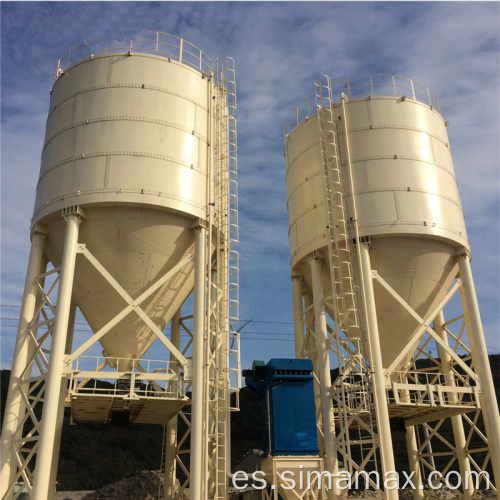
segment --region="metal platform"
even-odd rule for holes
[[[404,418],[407,425],[413,425],[448,418],[452,416],[466,413],[478,410],[478,406],[474,405],[446,406],[407,405],[403,404],[398,405],[394,404],[389,404],[388,406],[390,418]]]
[[[445,407],[439,406],[422,405],[388,404],[389,419],[401,418],[405,419],[406,425],[414,425],[426,422],[430,422],[473,411],[480,409],[474,405],[446,406]],[[365,423],[376,422],[375,407],[372,405],[370,412],[365,412],[359,416]],[[335,421],[336,428],[340,426],[338,415],[338,410],[334,405]],[[355,419],[353,419],[351,427],[357,426]]]
[[[128,419],[128,423],[133,424],[156,424],[160,425],[167,424],[171,418],[177,414],[185,405],[189,403],[189,398],[183,398],[179,399],[164,397],[143,397],[131,398],[113,395],[89,394],[80,394],[76,395],[72,395],[69,400],[69,405],[71,409],[71,417],[73,423],[85,423],[89,422],[102,423],[107,423],[111,422],[112,416],[117,412],[123,413],[124,419]]]

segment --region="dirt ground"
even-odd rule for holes
[[[106,486],[97,491],[88,493],[84,496],[77,498],[68,497],[60,500],[157,500],[159,495],[160,488],[163,484],[163,479],[157,471],[143,471],[137,475],[124,479]],[[183,492],[179,500],[188,500],[189,496],[187,492]]]
[[[59,500],[157,500],[162,479],[157,471],[143,471],[137,475],[111,484],[94,492],[89,491],[71,492],[58,492],[56,499]],[[461,498],[456,492],[443,487],[439,490],[426,490],[425,495],[428,500],[449,500]],[[368,498],[377,496],[377,492],[373,491],[350,491],[347,498]],[[476,492],[476,499],[495,499],[497,498],[494,492],[486,490]],[[413,493],[411,489],[398,491],[400,500],[413,500]],[[186,490],[181,497],[181,500],[189,500],[189,494]]]

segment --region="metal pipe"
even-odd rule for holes
[[[175,496],[176,478],[176,459],[177,433],[178,415],[174,415],[167,424],[166,429],[167,436],[166,437],[165,462],[164,491],[164,500],[169,500]],[[178,350],[180,347],[181,325],[180,323],[181,315],[181,308],[179,308],[173,316],[171,322],[171,342]],[[171,352],[170,357],[170,364],[169,368],[173,369],[174,365],[177,375],[179,372],[179,367],[175,357]],[[171,392],[177,395],[178,387],[178,381],[176,380],[171,383]]]
[[[469,477],[471,472],[471,466],[469,456],[467,449],[467,444],[462,417],[461,415],[453,415],[451,419],[455,442],[455,451],[459,465],[461,476],[463,479],[463,494],[465,500],[471,500],[474,498],[475,488],[473,482],[469,481],[473,485],[465,485],[465,478]],[[445,380],[445,385],[450,386],[455,386],[455,379],[452,366],[452,358],[446,350],[438,344],[442,368]],[[443,312],[441,310],[435,318],[435,330],[442,340],[448,344],[448,338],[445,326],[445,321]],[[448,396],[451,404],[455,405],[459,405],[458,396],[451,391]]]
[[[367,316],[366,321],[371,357],[370,361],[373,374],[374,387],[373,391],[377,421],[382,467],[385,474],[396,471],[394,457],[386,392],[380,341],[378,326],[376,306],[373,285],[371,264],[369,252],[369,248],[367,244],[360,244],[362,266],[362,270],[364,285],[364,298],[366,306]],[[384,493],[386,498],[391,499],[398,499],[398,495],[397,490],[393,490],[385,489]]]
[[[336,484],[338,473],[338,464],[334,416],[331,394],[331,376],[329,355],[328,336],[323,288],[321,278],[321,260],[315,256],[309,262],[311,268],[315,324],[317,343],[317,356],[320,386],[321,409],[323,423],[324,439],[324,447],[325,469],[333,475],[332,490],[327,491],[329,499],[338,497],[340,493],[339,489]]]
[[[14,439],[20,420],[24,417],[25,407],[22,396],[23,389],[22,384],[23,380],[31,375],[31,371],[28,366],[30,355],[30,342],[28,329],[36,309],[37,291],[35,280],[42,272],[44,243],[47,235],[43,232],[35,231],[32,236],[30,253],[18,328],[5,409],[1,440],[1,460],[0,495],[2,499],[14,480],[16,471],[12,440]],[[12,498],[12,493],[6,499]]]
[[[314,382],[314,392],[316,412],[318,442],[319,450],[324,449],[324,438],[322,421],[320,389],[317,356],[317,347],[312,336],[310,336],[305,346],[307,358],[311,360],[313,364],[315,377]],[[308,290],[304,294],[304,301],[306,322],[307,328],[315,329],[314,319],[313,300],[312,295]]]
[[[194,280],[193,333],[192,378],[191,429],[190,468],[190,494],[193,498],[202,500],[204,479],[202,475],[204,459],[202,452],[203,448],[203,407],[203,384],[204,376],[203,371],[204,357],[205,313],[206,294],[205,289],[206,267],[206,228],[200,225],[195,230],[195,273]]]
[[[57,307],[52,337],[50,360],[45,386],[45,393],[41,425],[39,447],[38,447],[32,500],[47,500],[54,493],[49,491],[50,487],[51,470],[53,465],[52,458],[56,436],[57,418],[60,401],[61,385],[64,368],[64,357],[67,338],[74,274],[78,239],[79,225],[82,219],[77,213],[66,216],[66,227],[57,300]]]
[[[295,356],[298,360],[304,358],[304,334],[303,311],[302,282],[302,277],[292,275],[293,312],[294,322],[295,348]]]
[[[425,497],[423,488],[419,487],[423,485],[423,480],[420,465],[420,459],[418,451],[418,446],[416,436],[416,426],[406,426],[406,441],[410,472],[414,472],[412,481],[415,486],[413,493],[413,500],[423,500]]]
[[[68,387],[68,377],[66,376],[61,379],[61,389],[60,396],[54,445],[54,449],[52,457],[53,463],[51,469],[51,474],[49,492],[50,494],[54,495],[56,490],[56,484],[58,464],[63,426],[65,409],[65,403]],[[73,340],[76,315],[76,304],[72,301],[69,316],[67,337],[66,339],[65,354],[71,354]],[[55,497],[52,495],[51,499]]]
[[[479,395],[488,439],[488,443],[496,486],[500,485],[500,417],[496,397],[485,339],[469,259],[467,255],[463,254],[457,257],[462,285],[459,290],[461,298],[474,368],[479,377],[481,389]]]

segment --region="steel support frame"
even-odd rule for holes
[[[176,462],[187,476],[179,494],[189,485],[192,498],[227,500],[228,496],[227,480],[230,475],[230,434],[229,419],[231,390],[239,387],[231,387],[231,373],[239,378],[239,340],[234,347],[229,345],[230,322],[238,322],[238,256],[238,205],[237,194],[236,91],[234,61],[230,58],[224,58],[217,62],[215,86],[212,72],[203,73],[202,78],[208,78],[207,97],[208,178],[218,187],[214,191],[212,182],[207,182],[207,222],[201,221],[196,229],[194,323],[191,340],[181,354],[178,346],[167,338],[140,307],[142,300],[165,283],[194,258],[190,255],[137,299],[133,300],[83,245],[78,245],[77,233],[72,228],[72,242],[68,258],[73,261],[64,265],[63,276],[71,276],[62,283],[66,294],[57,310],[49,300],[45,300],[53,314],[61,316],[56,322],[56,336],[52,332],[54,320],[42,310],[44,321],[38,322],[34,319],[40,312],[33,314],[33,299],[38,287],[33,285],[35,276],[43,277],[38,268],[43,250],[42,238],[35,234],[27,277],[23,312],[18,339],[18,367],[11,384],[19,388],[9,404],[11,417],[1,440],[8,445],[2,459],[2,489],[8,489],[2,500],[12,498],[14,482],[23,477],[31,494],[33,480],[29,463],[36,453],[41,426],[47,436],[54,436],[57,445],[60,419],[55,417],[53,425],[37,420],[32,408],[41,401],[44,394],[45,370],[51,368],[47,379],[52,393],[62,396],[53,400],[43,412],[56,416],[58,407],[64,401],[61,381],[70,371],[71,365],[114,326],[132,312],[139,316],[175,359],[191,382],[183,384],[185,392],[191,387],[193,392],[192,415],[182,409],[179,414],[189,428],[175,446]],[[88,259],[127,304],[123,311],[71,353],[65,352],[68,317],[67,304],[71,302],[71,282],[77,253]],[[36,500],[50,500],[50,495],[43,496],[48,483],[54,483],[56,475],[51,472],[37,486]],[[42,345],[52,333],[57,360],[53,369],[46,357],[49,352]],[[27,418],[33,421],[33,429],[22,441],[18,437]],[[215,279],[211,280],[213,240],[216,244]],[[43,374],[36,378],[29,378],[34,360]],[[39,326],[44,326],[49,330],[38,339],[33,332]],[[44,457],[51,446],[49,438],[42,438]],[[57,461],[50,459],[43,467],[44,471],[53,468]],[[192,451],[181,449],[190,435]],[[183,460],[186,453],[191,457],[190,471]],[[191,345],[193,353],[192,360],[187,360],[186,354]],[[28,351],[26,347],[31,339],[36,347]],[[229,357],[236,358],[236,367],[231,367]],[[27,443],[34,443],[33,449],[23,450]],[[105,368],[107,363],[103,363],[93,374]],[[38,285],[45,299],[48,294]],[[37,389],[39,394],[30,394]]]
[[[65,395],[64,358],[71,340],[74,318],[71,297],[79,228],[83,216],[77,206],[63,211],[66,227],[61,267],[45,273],[42,267],[44,248],[41,238],[33,238],[17,341],[16,354],[22,354],[18,360],[14,359],[13,376],[10,383],[7,416],[15,410],[15,417],[7,420],[2,433],[2,445],[6,447],[6,453],[2,458],[2,465],[7,481],[2,481],[2,499],[17,498],[22,490],[14,491],[16,482],[23,482],[31,498],[38,500],[52,500],[55,495],[55,473],[51,470],[58,465],[53,453],[59,450],[62,416],[59,406]],[[44,286],[46,277],[59,272],[49,291],[45,293]],[[57,308],[50,300],[50,296],[54,291],[58,284]],[[39,420],[34,408],[43,401],[42,416]],[[35,363],[41,375],[33,377],[32,369]],[[51,335],[50,351],[43,345]],[[34,471],[32,462],[36,457],[36,467]],[[29,422],[31,430],[24,425]],[[41,326],[43,334],[39,335]],[[41,322],[40,315],[44,318]]]
[[[411,379],[411,367],[416,360],[422,357],[428,360],[434,360],[437,367],[435,388],[440,384],[443,388],[443,396],[449,404],[464,405],[462,401],[464,394],[471,394],[473,398],[480,400],[476,410],[470,417],[468,408],[442,419],[434,420],[429,417],[407,419],[407,445],[411,470],[415,472],[414,481],[418,488],[433,471],[445,474],[452,469],[454,463],[458,466],[462,477],[485,470],[491,458],[493,471],[497,472],[491,445],[488,439],[488,424],[486,424],[486,436],[478,426],[485,406],[481,401],[487,398],[476,369],[478,361],[474,362],[473,343],[468,350],[466,337],[468,320],[466,306],[463,315],[444,322],[443,309],[459,289],[465,304],[464,281],[459,275],[443,299],[425,318],[420,317],[378,274],[375,270],[370,270],[370,280],[385,288],[397,302],[403,305],[415,319],[417,324],[406,349],[398,357],[382,374],[384,392],[392,388],[391,378],[397,375],[403,359],[410,354],[411,360],[404,369],[410,376],[408,387],[417,388],[416,381]],[[317,347],[314,326],[309,314],[309,324],[306,318],[307,307],[299,299],[299,292],[305,298],[308,293],[302,282],[302,289],[294,284],[294,305],[302,309],[301,314],[300,328],[296,328],[297,344],[302,347],[298,351],[301,355],[310,357],[316,354]],[[362,353],[352,342],[344,362],[348,373],[349,368]],[[439,432],[448,417],[451,421],[454,433],[454,443],[446,439]],[[426,350],[430,340],[436,341],[441,358],[433,358]],[[443,470],[437,471],[434,458],[450,456]],[[462,494],[465,499],[471,498],[475,493],[471,482],[471,488],[462,490]],[[328,340],[331,344],[330,349],[337,354],[335,347],[335,331],[330,329],[331,335]],[[496,492],[497,477],[491,478],[490,487]],[[421,490],[417,489],[414,493],[415,500],[420,500],[422,496]],[[464,358],[458,353],[459,349],[466,350],[470,356]],[[342,437],[342,427],[337,435],[337,447]],[[450,329],[452,324],[457,324],[458,333],[454,333]],[[439,442],[441,451],[436,451],[437,445],[432,446],[431,442]],[[354,464],[355,469],[362,470],[364,464]],[[483,378],[488,376],[488,370],[482,370]],[[331,391],[335,395],[335,380]],[[474,440],[482,444],[473,445]],[[294,281],[300,281],[294,275]],[[436,326],[431,327],[433,320]],[[442,451],[444,446],[448,451]]]
[[[346,337],[341,337],[341,332],[337,329],[332,329],[326,324],[327,334],[326,349],[331,351],[337,358],[343,371],[335,381],[326,383],[330,388],[327,392],[330,396],[330,407],[332,396],[336,414],[335,419],[338,430],[333,434],[338,455],[342,457],[343,463],[342,470],[347,470],[353,474],[363,470],[369,462],[374,462],[377,470],[378,439],[375,426],[371,422],[366,423],[362,418],[369,410],[370,400],[362,401],[361,413],[356,412],[359,408],[348,408],[345,395],[349,389],[343,378],[366,377],[363,357],[359,343],[354,343]],[[314,310],[314,296],[300,276],[292,276],[293,292],[298,295],[294,298],[294,319],[300,322],[299,328],[295,323],[296,341],[302,348],[299,352],[302,357],[306,357],[312,360],[314,369],[315,384],[316,415],[318,431],[318,442],[321,454],[326,454],[325,439],[325,430],[323,424],[321,389],[320,379],[321,375],[318,355],[322,347],[318,348],[316,325]],[[332,317],[333,306],[330,301],[331,297],[323,297],[324,311]],[[349,431],[352,427],[356,428],[361,437],[355,441],[350,438]],[[358,464],[352,453],[355,447],[362,448],[361,459]],[[342,497],[347,495],[348,489],[335,491],[336,495]],[[376,487],[376,484],[370,476],[369,481],[371,487]]]
[[[460,292],[471,349],[472,362],[479,377],[481,389],[480,396],[484,421],[488,438],[489,449],[497,488],[500,484],[500,419],[498,405],[493,404],[496,398],[484,333],[470,265],[470,257],[464,252],[457,256],[460,274],[463,284]]]
[[[371,266],[368,243],[360,245],[362,263],[361,272],[363,277],[365,294],[364,299],[366,310],[366,327],[368,334],[368,341],[370,356],[370,364],[373,375],[373,395],[378,432],[382,467],[384,478],[392,477],[396,470],[395,463],[386,393],[380,340],[379,336],[377,314],[373,284],[371,277]],[[397,490],[391,490],[386,488],[384,491],[384,497],[391,500],[399,498]]]
[[[68,395],[68,378],[73,376],[72,368],[88,350],[94,344],[107,333],[111,327],[133,312],[140,317],[170,352],[171,356],[184,371],[189,372],[189,361],[158,328],[141,308],[141,302],[167,282],[192,261],[193,255],[189,255],[170,271],[163,276],[138,298],[133,300],[82,243],[78,245],[78,228],[84,218],[82,210],[78,207],[63,212],[66,222],[66,232],[62,262],[60,267],[45,272],[44,243],[46,235],[42,227],[36,227],[32,237],[32,244],[16,348],[6,410],[6,422],[2,431],[2,473],[1,500],[17,499],[23,488],[14,494],[15,483],[22,483],[26,488],[32,500],[51,500],[55,494],[55,483],[65,401]],[[71,349],[75,307],[72,301],[72,286],[76,260],[78,253],[89,260],[101,274],[125,300],[128,305],[92,337],[74,350]],[[77,371],[81,377],[73,382],[72,389],[78,391],[89,379],[99,375],[102,369],[110,364],[106,359],[96,371]],[[138,378],[153,381],[173,378],[169,375],[137,374]],[[35,406],[42,406],[42,418],[37,418]],[[45,281],[52,276],[56,277],[45,291]],[[118,378],[130,372],[116,372],[109,376]],[[51,296],[57,288],[57,301],[52,301]],[[32,373],[36,366],[39,374]],[[136,368],[142,370],[137,361]],[[47,346],[51,337],[51,346]]]
[[[44,258],[44,245],[47,234],[41,227],[36,226],[31,236],[31,248],[21,310],[4,418],[1,441],[1,498],[7,500],[17,498],[19,494],[14,494],[14,486],[19,481],[24,482],[31,493],[33,477],[29,464],[38,446],[40,423],[33,409],[43,397],[43,385],[46,368],[45,354],[40,351],[40,345],[37,341],[38,319],[44,304],[40,298],[39,287],[39,280],[43,280],[47,262]],[[35,381],[32,377],[32,368],[35,358],[42,375]],[[46,337],[51,329],[53,319],[44,318],[44,325],[47,329]],[[23,436],[23,426],[29,421],[32,427],[27,436]],[[43,301],[50,302],[49,295]]]
[[[372,279],[381,286],[414,317],[417,325],[406,347],[384,373],[386,388],[398,392],[397,387],[405,387],[408,392],[419,390],[419,379],[426,376],[428,391],[424,394],[432,399],[431,404],[444,408],[448,406],[458,408],[455,412],[443,418],[437,418],[430,415],[406,419],[407,445],[411,470],[415,471],[414,482],[418,489],[413,492],[415,500],[422,498],[419,487],[424,484],[424,479],[435,471],[444,476],[457,465],[463,482],[461,494],[465,499],[475,498],[475,483],[469,482],[465,488],[465,478],[485,470],[490,462],[494,475],[489,486],[497,492],[499,465],[496,461],[494,439],[498,440],[498,430],[492,432],[491,421],[495,430],[500,428],[495,392],[491,390],[491,374],[473,285],[468,256],[462,254],[457,257],[460,273],[443,299],[425,318],[419,316],[376,271],[372,271]],[[463,314],[445,322],[444,309],[458,289],[460,292]],[[432,372],[426,373],[421,370],[412,371],[418,358],[433,363]],[[445,438],[440,431],[448,419],[452,423],[453,441]],[[432,356],[428,349],[430,341],[435,341],[439,354]],[[486,436],[478,426],[481,416],[485,418]],[[396,376],[406,378],[406,384],[399,384],[394,381]],[[439,471],[435,463],[438,458],[446,463]],[[469,308],[475,309],[476,319],[471,319]],[[466,351],[466,357],[459,355],[459,350]],[[474,344],[470,331],[480,345]],[[451,325],[455,326],[458,332],[451,331]],[[468,286],[468,298],[464,289]],[[420,406],[417,400],[413,406]],[[409,357],[411,361],[402,362]],[[437,397],[431,392],[436,391]]]
[[[187,444],[191,434],[191,417],[190,406],[180,410],[177,416],[172,419],[164,428],[164,440],[162,454],[163,455],[161,468],[160,472],[165,474],[164,500],[175,500],[180,498],[185,490],[189,487],[190,477],[190,449]],[[193,315],[178,318],[178,323],[180,330],[188,334],[189,339],[182,351],[182,353],[185,357],[190,348],[191,349],[193,341],[193,331],[187,326],[186,321],[192,319]],[[176,483],[177,469],[183,472],[186,478],[183,483],[179,483],[179,488],[176,492]],[[181,435],[178,434],[179,425],[179,418],[186,426],[186,431]],[[189,391],[191,387],[191,381],[186,381],[185,391]],[[178,327],[174,325],[177,321],[171,325],[174,330]],[[171,461],[173,456],[175,464]],[[177,333],[173,336],[176,337]]]
[[[177,449],[178,414],[169,421],[169,422],[164,428],[164,441],[162,461],[162,465],[160,469],[164,472],[164,477],[163,500],[169,500],[175,497],[176,489],[176,469],[177,463],[176,459]],[[180,349],[181,333],[181,308],[179,308],[172,318],[171,323],[171,341],[177,349]],[[170,359],[171,363],[175,363],[175,357],[171,354]],[[174,390],[178,389],[177,388],[174,381]]]
[[[336,327],[329,339],[330,349],[338,355],[340,374],[332,389],[338,405],[340,430],[337,436],[337,447],[350,466],[357,466],[350,457],[349,427],[357,413],[352,411],[348,419],[341,418],[346,412],[346,384],[343,378],[359,366],[359,376],[365,376],[370,387],[368,398],[375,408],[377,432],[372,424],[365,426],[373,438],[371,453],[380,443],[380,456],[384,471],[395,470],[389,422],[388,390],[395,387],[391,380],[401,368],[405,371],[399,375],[404,383],[399,385],[404,397],[402,403],[409,404],[412,390],[418,387],[418,375],[409,374],[410,365],[403,366],[409,353],[413,361],[422,355],[429,359],[433,359],[425,350],[431,338],[438,345],[443,361],[434,360],[439,367],[438,377],[421,392],[435,405],[433,391],[438,390],[439,403],[455,407],[451,416],[456,443],[455,447],[437,432],[445,419],[441,419],[433,426],[433,418],[424,416],[407,420],[407,442],[410,464],[418,484],[422,484],[426,469],[435,470],[435,458],[440,454],[432,450],[431,439],[437,438],[449,448],[452,458],[446,466],[447,471],[457,456],[462,474],[470,471],[472,465],[478,471],[485,467],[491,454],[495,476],[500,475],[499,455],[500,451],[500,423],[496,404],[489,404],[485,414],[485,426],[491,442],[489,448],[487,439],[477,426],[480,409],[472,419],[466,414],[478,401],[495,396],[467,252],[457,255],[462,280],[457,280],[444,299],[426,318],[422,318],[371,268],[368,238],[360,238],[357,221],[355,196],[353,202],[352,223],[347,231],[345,226],[344,179],[351,193],[355,193],[350,156],[347,118],[345,110],[346,95],[342,95],[343,132],[346,144],[341,168],[339,162],[340,153],[336,137],[339,132],[332,117],[331,87],[328,77],[319,77],[315,83],[315,96],[325,188],[325,204],[329,231],[328,248],[332,286],[331,316]],[[418,324],[409,341],[407,347],[388,368],[384,371],[380,350],[375,298],[373,290],[375,282],[385,288],[399,304],[403,306]],[[466,347],[461,340],[463,326],[457,337],[446,329],[446,323],[433,330],[431,324],[459,287],[468,332],[470,337],[473,366],[459,356],[456,349]],[[305,306],[299,315],[302,304],[299,275],[292,278],[296,351],[297,355],[319,354],[320,344],[307,327],[308,321],[303,320]],[[363,315],[359,315],[359,333],[367,333],[367,339],[361,339],[364,349],[352,342],[355,332],[349,321],[356,307],[347,307],[346,297],[351,301],[350,268],[356,252],[358,264],[357,289],[362,298]],[[347,294],[346,296],[339,242],[347,243],[348,239],[354,242],[350,249],[351,261],[345,263]],[[471,450],[472,435],[478,435],[487,447]],[[480,465],[471,456],[473,452],[487,452]],[[397,491],[384,491],[385,496],[397,499]],[[313,337],[316,345],[311,350],[307,343]],[[423,493],[416,491],[414,500],[421,500]],[[447,335],[455,344],[453,349],[447,344]],[[472,399],[467,406],[462,403],[468,397]],[[469,426],[467,436],[464,430],[464,423]],[[466,498],[470,498],[471,492],[464,492]],[[428,339],[422,343],[422,338],[427,335]],[[445,382],[438,380],[441,374]]]
[[[321,280],[321,266],[322,260],[317,256],[313,256],[309,261],[311,269],[313,293],[313,297],[317,351],[317,361],[319,380],[320,395],[324,442],[324,453],[325,469],[335,477],[337,476],[339,471],[335,430],[334,414],[331,393],[331,377],[328,342],[328,336],[324,295]],[[338,498],[340,491],[335,485],[328,493],[328,499]]]

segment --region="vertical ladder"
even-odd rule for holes
[[[326,75],[318,77],[315,83],[315,94],[318,124],[320,132],[320,148],[322,160],[328,235],[328,245],[334,316],[336,327],[334,333],[339,366],[339,376],[332,391],[338,407],[340,431],[337,440],[338,449],[344,457],[344,466],[352,473],[356,470],[352,458],[352,449],[357,447],[360,452],[362,468],[371,465],[377,471],[376,449],[378,445],[378,438],[371,415],[372,398],[370,370],[364,355],[363,334],[358,305],[358,300],[354,270],[353,249],[351,245],[351,225],[355,226],[355,234],[358,235],[357,220],[350,220],[342,169],[342,164],[337,136],[337,128],[333,113],[333,99],[330,78]],[[349,430],[357,432],[358,436],[350,436]],[[354,191],[351,195],[354,203]]]
[[[217,61],[217,94],[216,117],[217,128],[216,167],[216,182],[218,186],[217,213],[217,262],[215,282],[217,295],[213,312],[215,343],[213,347],[214,377],[213,391],[209,395],[210,399],[211,415],[214,419],[210,441],[213,445],[213,452],[211,468],[213,479],[216,499],[228,500],[228,473],[230,469],[230,418],[231,404],[230,357],[239,357],[239,350],[230,349],[230,324],[238,321],[239,311],[239,255],[236,249],[239,237],[238,232],[237,164],[236,97],[234,59],[226,57]]]
[[[338,316],[338,328],[346,332],[355,328],[359,327],[359,317],[356,305],[356,296],[352,258],[348,227],[348,210],[345,193],[333,114],[333,103],[330,79],[327,75],[318,77],[315,83],[315,91],[318,123],[320,131],[320,146],[322,158],[327,219],[329,258],[332,271],[332,291]]]
[[[166,453],[168,444],[167,431],[167,425],[165,424],[163,425],[162,448],[161,459],[160,464],[159,475],[158,500],[163,500],[163,494],[162,496],[163,491],[161,478],[164,478],[166,470],[165,471],[166,465]]]

